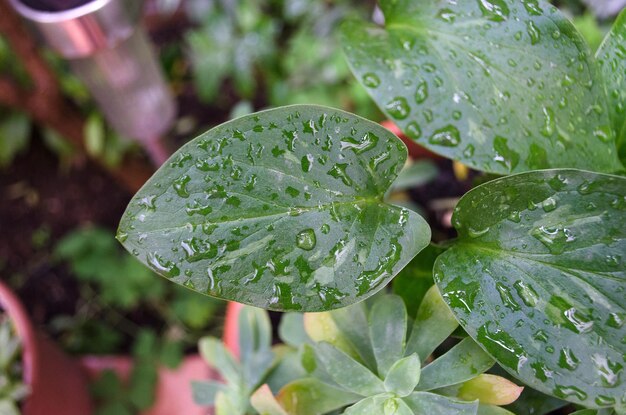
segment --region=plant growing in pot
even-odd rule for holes
[[[7,315],[0,310],[0,413],[8,415],[18,415],[20,403],[28,394],[28,388],[24,384],[22,379],[21,356],[21,341],[17,336],[13,327]]]
[[[626,14],[619,18],[594,58],[573,25],[554,6],[539,0],[422,1],[383,0],[379,2],[386,19],[384,27],[354,20],[343,27],[343,45],[353,71],[380,107],[411,139],[433,151],[484,172],[503,176],[472,189],[458,202],[452,221],[459,237],[427,250],[431,238],[429,225],[417,213],[385,202],[385,196],[406,160],[406,148],[397,137],[375,123],[336,109],[305,105],[280,108],[249,115],[216,127],[181,148],[137,193],[121,220],[118,238],[138,259],[168,279],[202,293],[273,310],[305,312],[331,311],[362,302],[383,289],[404,267],[425,269],[463,331],[512,378],[540,394],[542,403],[554,399],[581,407],[581,413],[625,414],[626,298],[626,180],[623,176],[626,146],[623,118],[626,106],[623,41],[626,31]],[[417,405],[395,403],[386,408],[388,413],[426,413]],[[386,380],[385,370],[370,368],[372,384]],[[485,413],[484,409],[471,405],[448,413]],[[415,291],[413,301],[405,305],[412,310],[424,293]],[[346,402],[346,413],[369,413]],[[402,314],[391,313],[390,319],[402,326]],[[384,332],[374,341],[393,341]],[[384,393],[375,388],[361,397]],[[382,403],[402,397],[397,392]]]
[[[12,291],[0,280],[0,309],[10,322],[21,345],[21,362],[23,381],[29,392],[22,402],[21,413],[25,415],[37,415],[45,413],[61,413],[71,415],[83,415],[91,413],[92,407],[85,375],[77,363],[62,353],[56,345],[35,330],[22,304]],[[0,349],[0,355],[7,356],[11,355],[11,345],[6,349]]]

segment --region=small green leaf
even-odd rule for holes
[[[93,113],[88,118],[85,124],[84,138],[85,142],[85,148],[88,154],[93,157],[97,157],[101,156],[104,150],[106,137],[104,123],[101,117],[97,113]]]
[[[388,372],[384,382],[385,388],[387,392],[394,393],[399,396],[403,397],[408,395],[413,392],[420,379],[421,367],[421,363],[416,353],[399,360],[393,364]]]
[[[377,104],[411,139],[437,153],[462,162],[479,170],[501,174],[553,167],[574,167],[613,173],[621,169],[605,95],[587,45],[567,18],[545,1],[490,0],[447,2],[381,0],[385,18],[384,28],[359,21],[348,21],[342,28],[344,50],[354,74],[366,88]]]
[[[376,358],[379,377],[385,377],[391,366],[395,364],[404,355],[407,325],[407,314],[405,305],[401,297],[393,295],[385,295],[376,300],[369,314],[369,330],[373,351]]]
[[[279,326],[279,337],[284,343],[296,348],[310,340],[304,328],[304,320],[303,322],[304,315],[300,313],[287,313],[282,316]]]
[[[406,148],[398,138],[379,125],[348,113],[330,108],[300,105],[269,110],[243,117],[216,127],[182,147],[144,186],[131,201],[120,223],[118,238],[138,259],[161,275],[201,293],[277,310],[322,311],[343,307],[366,298],[383,288],[430,240],[430,231],[426,222],[418,215],[406,209],[385,204],[382,199],[406,160]]]
[[[342,408],[359,400],[360,396],[321,382],[317,379],[309,378],[295,381],[285,386],[279,393],[277,398],[282,407],[291,415],[321,415]]]
[[[193,399],[196,404],[202,406],[214,406],[216,396],[219,391],[224,391],[225,389],[224,384],[216,382],[211,381],[207,382],[203,381],[191,381]]]
[[[464,402],[451,398],[427,392],[415,392],[403,399],[416,415],[430,415],[434,414],[443,415],[476,415],[478,408],[478,401],[472,402]]]
[[[598,50],[596,54],[605,83],[607,96],[610,104],[609,108],[614,130],[617,132],[617,145],[619,149],[622,162],[626,162],[626,124],[625,120],[626,102],[626,75],[624,71],[626,64],[626,52],[623,47],[626,37],[626,9],[618,17]]]
[[[417,353],[424,362],[440,344],[451,335],[459,325],[451,311],[444,301],[436,286],[432,286],[427,293],[420,305],[406,348],[405,354]]]
[[[7,167],[17,155],[26,149],[30,140],[31,124],[27,115],[21,113],[13,112],[5,116],[0,117],[0,168]]]
[[[218,338],[207,337],[199,340],[199,350],[201,355],[209,365],[216,368],[224,379],[229,383],[235,385],[239,385],[243,380],[241,374],[241,369],[239,364],[235,359],[229,350],[226,349],[224,345]]]
[[[508,405],[518,399],[524,388],[517,385],[505,378],[496,375],[486,374],[481,374],[463,383],[459,388],[458,393],[458,397],[463,400],[470,401],[478,399],[481,404],[494,405]]]
[[[371,396],[385,391],[383,382],[368,369],[343,352],[329,344],[324,342],[316,345],[316,356],[322,363],[328,373],[337,384],[349,391],[364,396]]]
[[[624,301],[626,289],[626,227],[624,223],[626,208],[626,178],[573,170],[552,170],[525,173],[496,180],[477,187],[462,198],[454,213],[453,222],[459,233],[458,243],[439,257],[435,265],[435,279],[445,299],[467,332],[513,376],[541,392],[590,407],[614,406],[626,393],[623,356],[626,333],[626,305]]]
[[[360,401],[346,409],[343,413],[345,415],[362,415],[381,414],[385,414],[385,404],[388,399],[394,399],[387,395],[377,395],[375,396],[371,396]]]
[[[252,394],[250,399],[251,405],[260,415],[287,415],[287,412],[283,409],[274,396],[271,391],[268,385],[264,385]]]
[[[259,384],[267,372],[272,366],[274,362],[274,355],[271,350],[272,336],[271,322],[266,311],[256,308],[247,306],[241,310],[238,317],[239,325],[239,345],[241,366],[243,370],[242,374],[246,384],[253,391]]]
[[[465,339],[434,361],[422,369],[422,380],[418,386],[419,390],[427,391],[457,384],[469,380],[486,371],[492,367],[495,361],[479,347],[473,339],[469,338]]]
[[[375,370],[377,366],[369,334],[369,327],[366,307],[364,301],[345,308],[332,311],[332,317],[340,331],[350,342],[355,348],[361,359],[370,369]]]
[[[336,325],[331,312],[323,312],[321,313],[306,313],[303,320],[305,331],[309,338],[315,342],[327,342],[352,357],[358,358],[350,342],[338,328]]]

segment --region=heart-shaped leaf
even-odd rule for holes
[[[512,375],[539,391],[590,407],[611,407],[625,397],[626,311],[626,178],[573,170],[550,170],[525,173],[496,180],[478,187],[464,196],[455,210],[453,222],[459,233],[458,243],[439,257],[435,265],[435,278],[444,298],[468,333]]]
[[[626,42],[626,11],[623,11],[616,20],[609,33],[596,53],[596,58],[598,59],[607,90],[607,94],[610,104],[609,108],[613,124],[613,127],[617,134],[617,144],[620,151],[622,162],[626,162],[626,125],[625,121],[626,111],[626,73],[624,69],[626,66],[626,47],[624,46]]]
[[[431,150],[480,170],[501,174],[553,167],[575,167],[611,173],[621,169],[603,87],[587,47],[574,27],[556,8],[541,0],[471,0],[465,1],[381,0],[386,22],[384,27],[357,21],[347,23],[342,29],[344,49],[353,72],[383,111],[411,138]]]
[[[381,126],[343,111],[315,106],[291,106],[245,116],[212,129],[181,148],[146,184],[131,201],[121,221],[118,238],[128,250],[161,275],[201,293],[275,310],[319,311],[342,307],[366,298],[379,290],[429,242],[430,230],[422,217],[408,210],[383,203],[382,198],[404,164],[407,150],[400,140]]]

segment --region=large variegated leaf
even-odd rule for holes
[[[626,324],[626,178],[573,170],[549,170],[519,174],[484,184],[465,195],[455,210],[453,222],[459,233],[458,242],[438,258],[435,267],[435,280],[445,299],[466,331],[512,375],[539,391],[589,407],[611,407],[626,399]]]
[[[214,128],[181,148],[148,182],[131,201],[121,221],[118,238],[130,252],[161,275],[201,293],[277,310],[319,311],[341,307],[366,298],[379,290],[427,244],[430,238],[429,227],[420,216],[406,209],[385,204],[382,199],[406,160],[406,149],[399,139],[377,124],[339,110],[314,106],[291,106],[267,111],[243,117]]]
[[[622,168],[618,158],[604,90],[587,47],[574,27],[556,8],[541,0],[381,0],[386,22],[383,27],[359,21],[348,22],[343,28],[343,44],[351,68],[381,109],[411,138],[431,150],[480,170],[501,174],[553,167],[572,167],[612,173]]]

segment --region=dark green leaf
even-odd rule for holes
[[[516,414],[524,414],[545,415],[554,411],[567,405],[568,403],[562,400],[546,395],[531,388],[527,387],[516,401],[510,405],[505,407]]]
[[[11,163],[14,157],[26,149],[28,145],[30,136],[30,120],[25,114],[19,113],[10,113],[9,115],[0,117],[0,167],[6,167]]]
[[[626,42],[626,11],[623,11],[619,16],[597,52],[596,56],[599,62],[602,74],[605,82],[607,95],[610,103],[609,108],[613,124],[613,127],[617,134],[617,143],[622,161],[626,163],[626,74],[624,70],[626,66],[626,49],[624,45]]]
[[[121,221],[118,239],[144,263],[162,275],[199,292],[260,307],[281,310],[319,311],[337,308],[365,299],[380,289],[428,243],[430,236],[428,225],[421,217],[409,210],[385,204],[382,199],[406,159],[406,149],[399,139],[377,124],[342,111],[316,106],[291,106],[246,116],[214,128],[181,148],[148,182],[131,201]]]
[[[624,360],[626,331],[625,318],[626,268],[625,264],[626,240],[626,178],[573,170],[551,170],[526,173],[493,181],[478,187],[464,196],[455,210],[453,222],[459,233],[458,243],[439,257],[435,265],[435,279],[445,299],[467,332],[512,375],[541,392],[590,407],[612,406],[625,397]]]
[[[425,391],[457,384],[468,380],[484,372],[493,366],[495,361],[488,355],[470,338],[466,338],[454,347],[431,363],[422,369],[422,379],[417,389]]]
[[[386,17],[385,28],[356,21],[347,23],[342,29],[344,49],[353,72],[381,108],[410,137],[431,150],[480,170],[501,174],[553,167],[574,167],[613,172],[621,169],[604,92],[587,47],[574,27],[556,8],[541,0],[403,1],[385,0],[380,2]]]
[[[430,244],[415,257],[393,280],[392,285],[394,294],[401,296],[404,300],[407,310],[408,315],[412,317],[416,317],[418,308],[427,292],[434,285],[433,276],[433,268],[436,258],[446,250],[435,245]]]

